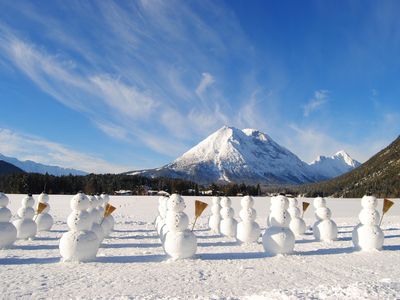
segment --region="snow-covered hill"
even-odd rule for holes
[[[68,174],[77,175],[86,175],[86,172],[74,169],[58,167],[59,166],[53,166],[41,164],[30,160],[22,161],[12,157],[5,156],[0,153],[0,159],[9,163],[21,169],[26,172],[31,173],[38,173],[43,174],[47,173],[51,175],[61,176],[62,175],[70,175]]]
[[[361,165],[362,164],[353,159],[343,150],[342,150],[330,157],[324,156],[318,156],[318,158],[312,162],[311,162],[310,166],[314,172],[322,177],[329,178],[333,178],[348,172]]]
[[[295,184],[318,181],[322,178],[314,173],[308,164],[299,159],[295,154],[275,142],[267,135],[254,129],[246,129],[242,130],[232,127],[224,126],[211,135],[170,164],[158,169],[131,172],[130,174],[139,174],[154,177],[163,176],[168,177],[189,179],[201,183],[223,182],[284,184],[288,183]]]

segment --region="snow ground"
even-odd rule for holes
[[[195,232],[198,237],[198,250],[195,258],[181,261],[171,261],[165,256],[152,222],[156,216],[158,197],[116,196],[111,197],[111,203],[116,206],[116,230],[99,251],[96,261],[89,263],[61,263],[57,241],[67,229],[66,218],[70,212],[69,203],[71,196],[50,195],[51,213],[57,222],[50,233],[41,233],[34,241],[17,241],[12,249],[0,250],[0,298],[7,299],[19,298],[24,299],[54,298],[67,299],[220,299],[400,299],[400,205],[396,204],[385,218],[382,227],[386,236],[384,250],[380,252],[364,253],[352,251],[351,230],[358,221],[357,217],[361,208],[359,199],[328,199],[328,206],[333,210],[333,218],[339,225],[339,240],[332,243],[315,242],[310,234],[297,241],[294,255],[271,257],[265,256],[261,243],[250,245],[239,245],[234,240],[211,235],[207,230],[207,221],[210,211],[208,207],[196,226]],[[255,199],[259,225],[265,227],[270,199],[263,197]],[[186,211],[192,221],[194,213],[194,198],[210,203],[211,197],[184,197],[188,206]],[[8,195],[11,200],[10,208],[15,215],[23,195]],[[311,205],[305,216],[307,226],[313,223],[313,210]],[[232,197],[236,217],[240,208],[239,198]]]

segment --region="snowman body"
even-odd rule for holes
[[[214,196],[216,197],[212,197],[212,204],[211,211],[212,213],[210,217],[209,218],[209,222],[208,222],[210,230],[214,233],[219,235],[220,233],[220,227],[221,217],[220,212],[221,208],[220,204],[221,198],[218,196]]]
[[[35,237],[37,233],[37,224],[32,220],[35,214],[33,207],[35,202],[31,194],[29,194],[22,199],[22,206],[17,212],[19,219],[15,220],[13,224],[17,230],[17,239],[31,239]]]
[[[234,218],[234,211],[232,207],[231,206],[231,199],[227,197],[222,197],[221,202],[220,201],[221,207],[220,213],[222,220],[221,218],[220,227],[220,233],[225,236],[233,238],[233,237],[236,238],[237,232],[237,222]]]
[[[115,221],[114,217],[111,214],[104,218],[103,224],[104,224],[103,228],[105,227],[104,231],[106,236],[109,236],[114,229]],[[100,196],[102,199],[102,204],[104,211],[106,207],[110,200],[109,195],[104,193],[103,192]]]
[[[92,217],[87,210],[90,205],[90,201],[87,196],[80,192],[73,197],[70,204],[72,211],[67,220],[67,223],[70,230],[62,235],[59,246],[61,256],[63,257],[63,261],[67,261],[84,262],[93,260],[96,256],[100,242],[96,234],[91,230],[93,223]]]
[[[262,237],[262,241],[265,252],[270,255],[287,254],[292,253],[294,248],[295,242],[295,237],[289,226],[291,219],[289,213],[287,212],[288,204],[288,200],[284,195],[280,195],[271,198],[271,205],[270,214],[267,221],[269,225],[266,229]]]
[[[338,232],[336,223],[331,219],[331,211],[326,205],[326,201],[323,197],[318,197],[314,199],[313,203],[315,210],[316,221],[313,226],[313,234],[316,240],[321,241],[333,241],[337,239]]]
[[[383,246],[384,240],[384,235],[379,225],[380,217],[379,213],[376,209],[377,205],[377,199],[373,196],[365,195],[361,201],[362,209],[359,215],[360,224],[359,224],[353,229],[352,236],[352,240],[353,244],[356,249],[364,251],[381,250]]]
[[[299,208],[298,207],[298,202],[296,198],[288,198],[289,202],[288,212],[289,212],[291,219],[289,226],[289,227],[296,237],[304,234],[306,230],[306,226],[305,222],[301,217],[301,213]]]
[[[12,215],[10,210],[7,207],[9,203],[9,201],[8,197],[4,194],[0,192],[0,249],[7,248],[13,245],[13,244],[16,240],[17,236],[17,230],[13,224],[10,221]]]
[[[254,199],[250,196],[246,196],[241,199],[241,206],[242,208],[239,214],[241,219],[237,226],[237,239],[244,243],[250,243],[257,242],[261,232],[260,227],[255,221],[257,215],[255,209],[253,208],[254,204]]]
[[[100,221],[99,215],[96,208],[98,202],[97,198],[93,195],[88,197],[89,199],[89,207],[87,210],[92,221],[92,225],[91,229],[96,235],[100,245],[104,239],[104,233],[103,228],[100,224],[101,220]]]
[[[167,207],[168,197],[162,196],[159,199],[158,211],[158,215],[155,221],[155,224],[156,230],[159,236],[161,237],[161,233],[162,229],[165,225],[165,220],[167,211]]]
[[[168,209],[165,221],[168,230],[165,234],[164,243],[164,250],[172,259],[183,259],[192,257],[196,253],[197,247],[197,239],[193,232],[188,229],[189,221],[188,216],[183,212],[186,206],[182,197],[177,194],[172,194],[168,201]]]
[[[52,217],[49,213],[50,209],[49,198],[49,196],[45,193],[44,192],[39,195],[38,200],[38,207],[40,202],[41,203],[46,204],[46,208],[39,214],[36,215],[35,221],[37,225],[37,230],[38,232],[43,231],[50,231],[54,223],[54,221]]]

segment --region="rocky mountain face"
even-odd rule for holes
[[[180,178],[194,181],[201,184],[218,183],[243,182],[249,184],[297,184],[315,182],[341,174],[354,166],[345,167],[346,162],[340,163],[340,157],[334,159],[329,163],[316,162],[310,165],[301,160],[293,153],[273,140],[266,134],[254,129],[240,129],[224,126],[205,139],[171,163],[160,168],[130,172],[127,174],[154,177],[165,177]],[[324,171],[324,166],[329,166],[329,170]],[[343,160],[348,158],[343,155]]]

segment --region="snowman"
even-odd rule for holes
[[[289,203],[288,212],[290,214],[291,220],[289,226],[290,230],[296,235],[294,236],[299,236],[304,234],[306,230],[306,225],[304,221],[301,217],[301,213],[299,208],[298,207],[298,203],[297,199],[293,197],[289,197],[288,199]]]
[[[49,213],[50,207],[49,202],[49,195],[44,192],[43,192],[39,195],[38,199],[38,203],[36,211],[38,211],[39,203],[42,203],[46,205],[45,209],[40,213],[36,214],[35,221],[37,225],[37,231],[50,231],[51,227],[52,227],[54,222],[52,217]]]
[[[212,205],[211,210],[212,214],[209,219],[209,227],[213,233],[220,235],[220,227],[221,217],[220,212],[221,208],[220,204],[221,198],[218,196],[214,196],[216,197],[212,197]]]
[[[104,239],[104,232],[102,227],[100,224],[101,220],[98,213],[97,209],[96,209],[98,201],[96,197],[92,195],[88,197],[90,205],[87,211],[89,214],[92,220],[92,224],[91,231],[93,231],[96,235],[99,241],[99,245]]]
[[[30,193],[22,199],[22,206],[17,212],[19,219],[15,220],[13,224],[17,230],[17,239],[30,239],[34,238],[37,232],[37,225],[32,219],[36,213],[33,208],[35,201]]]
[[[63,261],[74,261],[83,262],[93,260],[96,256],[98,250],[99,242],[97,235],[91,230],[92,226],[92,219],[90,215],[87,211],[90,205],[89,198],[81,192],[79,192],[71,199],[70,206],[73,212],[68,216],[67,223],[70,230],[62,235],[59,245],[60,253],[63,258]]]
[[[11,246],[15,241],[17,237],[17,231],[14,225],[10,222],[11,216],[11,211],[6,207],[9,203],[9,201],[8,197],[4,194],[0,192],[0,249],[7,248]]]
[[[336,223],[331,219],[331,211],[326,205],[326,200],[322,197],[316,197],[313,202],[315,210],[316,221],[313,226],[313,233],[316,240],[323,241],[332,241],[337,239],[338,232]]]
[[[383,246],[384,240],[384,234],[379,226],[380,216],[379,212],[376,210],[377,204],[377,200],[374,196],[370,195],[365,195],[361,200],[362,209],[359,215],[360,224],[355,227],[352,233],[352,240],[355,248],[362,251],[381,250]]]
[[[241,206],[242,208],[239,214],[242,221],[237,225],[237,239],[244,243],[250,243],[257,242],[261,232],[260,227],[255,221],[257,215],[255,209],[253,209],[254,203],[254,199],[250,196],[246,196],[241,199]]]
[[[221,207],[220,214],[222,218],[221,222],[220,223],[220,233],[228,237],[235,237],[236,239],[237,229],[237,222],[234,218],[234,211],[232,207],[231,209],[231,199],[227,197],[222,197],[221,202],[220,200]]]
[[[165,252],[174,259],[179,259],[190,258],[196,253],[197,247],[197,240],[192,231],[188,230],[189,220],[187,215],[183,212],[186,206],[182,197],[177,194],[172,194],[168,200],[168,209],[165,221],[168,231],[165,235],[164,246]]]
[[[113,231],[115,223],[114,217],[110,214],[109,215],[105,217],[102,223],[103,228],[105,228],[104,233],[105,231],[106,236],[109,236],[112,231]],[[105,193],[102,193],[100,196],[101,200],[102,198],[102,205],[104,210],[105,210],[110,200],[109,195]]]
[[[268,226],[264,233],[262,237],[262,241],[265,252],[271,255],[283,254],[287,254],[292,253],[294,248],[295,242],[295,237],[289,226],[291,219],[289,213],[287,212],[288,206],[288,199],[283,195],[271,197],[271,206],[270,213],[269,217],[267,221]]]

